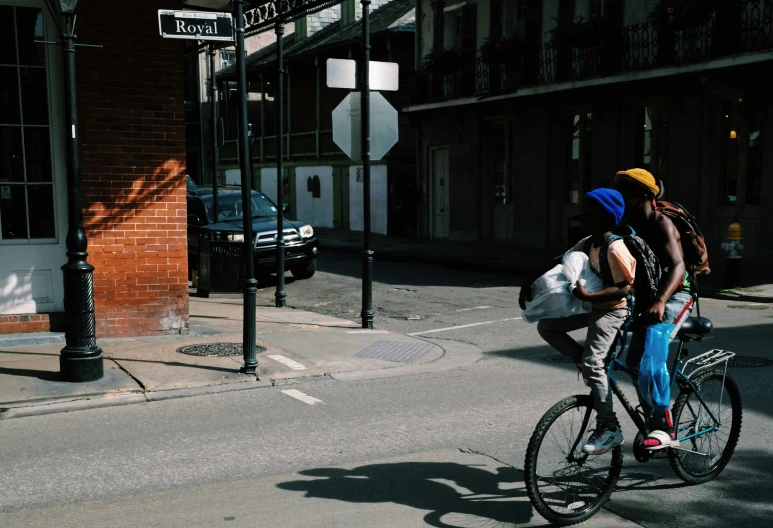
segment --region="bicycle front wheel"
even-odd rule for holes
[[[568,525],[585,521],[596,513],[609,498],[620,475],[623,459],[622,446],[617,446],[612,451],[599,455],[588,455],[580,450],[596,424],[596,417],[591,396],[571,396],[554,405],[540,420],[529,442],[525,462],[525,483],[532,505],[548,521],[561,525]]]
[[[735,381],[721,370],[712,370],[698,376],[693,382],[697,388],[697,392],[688,387],[683,389],[675,403],[673,413],[675,427],[680,446],[669,450],[670,463],[676,474],[686,482],[694,484],[705,483],[715,478],[725,468],[731,457],[739,439],[742,419],[742,405],[741,394]],[[706,405],[702,405],[698,393]],[[717,422],[711,417],[712,413]]]

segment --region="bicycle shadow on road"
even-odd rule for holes
[[[530,521],[534,512],[523,487],[523,473],[510,467],[498,467],[496,474],[481,468],[462,464],[439,462],[403,462],[360,466],[351,470],[336,468],[321,468],[299,472],[304,477],[315,477],[315,480],[299,480],[277,484],[280,489],[305,492],[307,498],[321,498],[357,503],[381,503],[390,502],[421,510],[430,510],[423,520],[427,525],[442,528],[450,528],[460,526],[457,522],[464,522],[464,526],[487,528],[519,525]]]

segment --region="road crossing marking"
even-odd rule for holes
[[[498,323],[521,320],[521,317],[517,317],[515,318],[510,318],[499,320],[482,322],[450,327],[443,328],[417,332],[409,334],[407,335],[414,336],[435,333],[480,326]]]
[[[306,366],[282,355],[268,355],[266,356],[296,371],[307,370]]]
[[[324,402],[318,399],[313,397],[294,389],[286,390],[280,391],[284,394],[310,405],[320,404],[324,404]]]
[[[478,310],[489,309],[493,307],[489,306],[478,306],[476,307],[462,309],[456,310],[454,311],[459,312],[465,312],[469,311]]]

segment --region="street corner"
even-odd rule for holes
[[[104,375],[100,380],[83,383],[72,383],[60,379],[59,350],[62,344],[48,344],[35,346],[3,347],[0,351],[0,419],[31,414],[43,414],[54,411],[55,404],[83,400],[106,396],[113,397],[135,395],[141,397],[142,390],[135,380],[112,361],[104,360]],[[31,408],[37,408],[39,412],[32,412]]]
[[[296,331],[274,332],[261,335],[261,339],[270,345],[285,351],[292,358],[311,369],[316,369],[321,373],[326,373],[337,380],[356,380],[405,375],[446,370],[475,362],[483,355],[478,347],[453,341],[426,339],[394,333],[384,330],[373,330],[345,327],[315,331],[300,332]]]
[[[137,380],[143,389],[149,392],[202,388],[208,386],[255,382],[256,376],[242,373],[243,360],[242,335],[235,333],[222,333],[224,334],[161,338],[104,340],[102,346],[104,354]],[[261,343],[257,343],[257,352],[263,349]]]
[[[320,379],[328,375],[324,368],[312,363],[306,358],[296,353],[293,353],[264,342],[261,351],[257,356],[259,367],[258,379],[271,382],[274,386],[304,379]]]
[[[350,330],[360,328],[359,324],[348,320],[313,312],[289,308],[257,307],[256,316],[258,332],[262,334],[280,331],[284,332],[297,331],[301,332],[346,329]]]
[[[386,334],[372,344],[365,346],[353,356],[352,361],[330,366],[332,378],[350,381],[419,374],[442,372],[474,363],[483,357],[483,350],[474,345],[448,340],[421,339],[397,334]]]

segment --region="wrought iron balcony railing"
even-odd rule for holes
[[[745,52],[752,52],[773,48],[773,0],[742,0],[732,8],[722,4],[712,15],[689,26],[683,22],[674,27],[660,25],[650,21],[620,28],[619,38],[606,39],[594,46],[578,47],[556,39],[541,43],[538,53],[527,47],[520,59],[504,63],[487,61],[480,57],[470,60],[456,73],[445,75],[426,73],[416,78],[409,97],[413,104],[511,91],[530,84],[574,80],[591,77],[705,60]],[[524,57],[530,57],[533,53],[533,64],[525,66]]]

